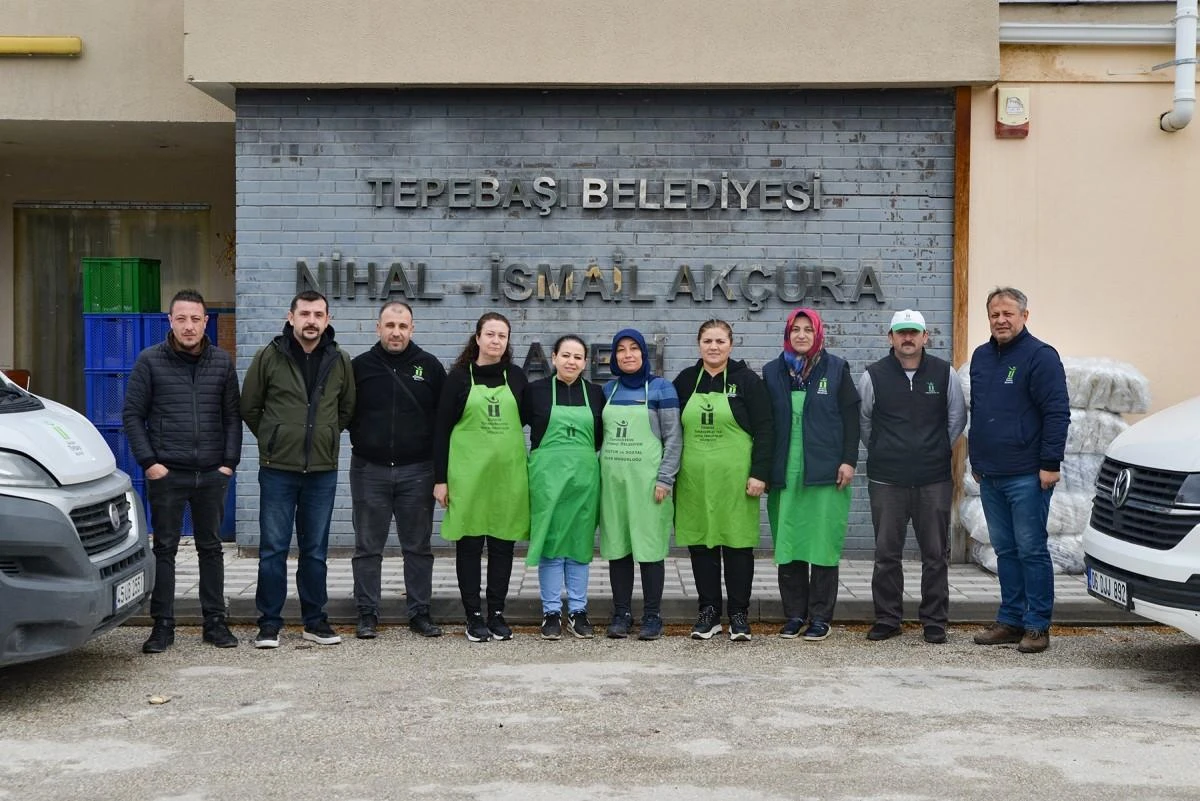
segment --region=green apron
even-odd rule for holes
[[[840,490],[834,485],[804,486],[803,415],[805,392],[791,392],[792,422],[786,469],[786,488],[771,490],[768,501],[768,516],[775,548],[775,564],[786,564],[797,560],[823,566],[838,566],[842,553],[851,502],[851,487]]]
[[[471,374],[472,386],[461,417],[451,432],[446,484],[451,498],[439,532],[444,540],[455,541],[466,536],[489,536],[512,541],[528,539],[530,527],[528,476],[525,463],[525,440],[517,402],[506,382],[494,388],[474,383],[472,367]]]
[[[526,565],[536,567],[541,559],[565,557],[580,563],[591,563],[594,552],[599,500],[600,472],[595,446],[594,421],[586,386],[583,387],[585,406],[558,406],[557,401],[557,379],[551,378],[552,404],[547,427],[538,447],[530,453],[528,466],[531,518],[531,535]]]
[[[645,406],[618,406],[611,403],[611,394],[602,414],[604,434],[600,455],[601,486],[600,501],[600,554],[603,559],[616,560],[632,554],[636,562],[655,562],[664,560],[668,554],[673,505],[670,494],[660,503],[655,503],[654,496],[663,450],[661,441],[655,436],[651,426],[647,384]]]
[[[682,413],[683,445],[681,465],[676,484],[675,540],[678,546],[701,545],[711,548],[719,546],[750,548],[757,546],[759,541],[760,499],[745,494],[751,466],[752,438],[736,421],[729,403],[726,370],[723,382],[726,388],[722,392],[693,393]],[[696,387],[705,373],[701,370]]]

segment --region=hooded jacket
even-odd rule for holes
[[[445,369],[435,357],[410,340],[405,349],[397,354],[390,353],[378,343],[352,360],[356,391],[355,412],[349,428],[353,454],[373,464],[385,466],[415,464],[432,460],[433,432],[438,402],[446,377]]]
[[[301,364],[291,343],[295,341],[293,327],[288,323],[281,334],[256,353],[244,379],[241,401],[242,417],[259,442],[259,461],[262,466],[293,472],[316,472],[337,470],[341,431],[349,425],[354,411],[356,392],[351,359],[336,343],[332,325],[326,329],[319,344]]]

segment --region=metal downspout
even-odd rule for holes
[[[1196,99],[1196,71],[1197,13],[1198,0],[1178,0],[1175,21],[1175,59],[1172,63],[1175,67],[1174,104],[1171,110],[1162,114],[1160,118],[1160,129],[1166,132],[1176,132],[1187,126],[1194,115]]]

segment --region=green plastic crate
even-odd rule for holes
[[[82,258],[83,284],[83,312],[88,313],[143,313],[160,311],[160,261],[155,259],[135,258]]]

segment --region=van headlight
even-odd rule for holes
[[[57,484],[51,475],[35,462],[27,457],[10,451],[0,451],[0,486],[11,487],[55,488]]]
[[[1176,497],[1176,503],[1189,506],[1200,507],[1200,473],[1192,473],[1184,480]]]

